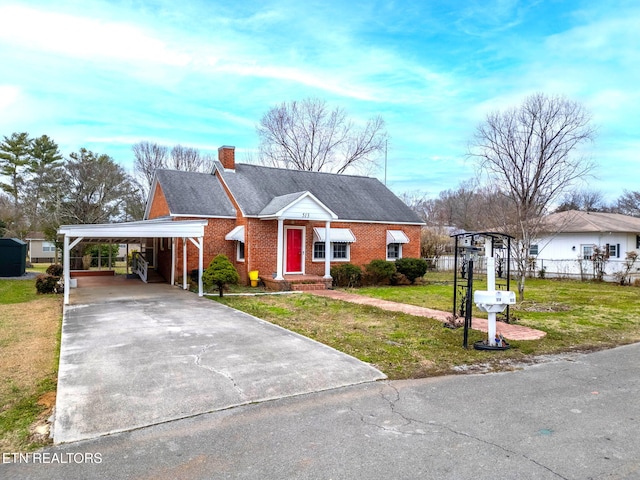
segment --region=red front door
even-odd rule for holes
[[[286,273],[297,273],[302,272],[302,260],[303,238],[303,230],[296,228],[288,228],[286,231]]]

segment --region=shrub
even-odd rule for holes
[[[374,260],[365,266],[368,282],[375,285],[380,284],[389,284],[396,271],[396,265],[392,262],[384,260]]]
[[[225,255],[219,254],[211,262],[208,267],[203,273],[203,283],[206,287],[211,288],[216,285],[219,291],[219,296],[222,297],[225,285],[230,284],[237,284],[239,281],[239,276],[234,266]]]
[[[397,272],[392,276],[391,280],[391,284],[394,285],[411,285],[412,283],[404,274]]]
[[[360,285],[362,274],[360,267],[349,263],[338,265],[331,268],[331,275],[333,278],[333,285],[340,287],[356,287]]]
[[[418,258],[403,258],[396,260],[395,265],[398,272],[406,276],[408,280],[412,283],[414,282],[416,278],[419,278],[425,275],[428,266],[426,261],[422,259]]]
[[[43,294],[58,293],[58,284],[60,277],[55,276],[47,274],[37,275],[35,285],[38,293]]]
[[[46,273],[52,276],[57,277],[61,277],[63,274],[63,266],[59,264],[52,264],[46,269]]]

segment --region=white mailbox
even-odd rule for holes
[[[514,305],[516,302],[516,297],[514,292],[497,290],[481,291],[479,290],[474,292],[474,302],[480,310],[489,313],[498,313],[504,311],[508,305]]]

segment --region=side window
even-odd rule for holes
[[[237,260],[240,261],[244,261],[245,259],[245,243],[243,242],[237,241]]]
[[[387,245],[387,260],[395,260],[401,258],[402,244],[398,243],[391,243]]]
[[[530,256],[537,256],[539,253],[539,249],[537,244],[530,246],[529,253]]]

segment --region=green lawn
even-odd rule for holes
[[[514,361],[529,361],[531,356],[563,352],[598,349],[640,341],[640,288],[622,287],[612,284],[530,279],[525,290],[526,301],[511,310],[516,323],[547,331],[547,337],[537,341],[512,341],[510,350],[502,352],[487,352],[462,349],[463,331],[445,328],[438,321],[307,295],[214,298],[230,306],[298,332],[377,366],[391,378],[413,378],[466,371],[469,365],[480,365],[482,369],[509,369]],[[425,285],[396,287],[373,287],[348,290],[352,292],[378,298],[448,311],[452,308],[453,286],[439,280]],[[472,331],[468,344],[486,337],[484,333]],[[482,288],[482,282],[476,282],[476,288]]]
[[[0,452],[15,452],[38,448],[50,442],[46,433],[40,435],[34,427],[44,428],[46,418],[50,415],[55,399],[62,313],[61,295],[37,295],[35,287],[35,280],[0,280],[0,349],[1,353],[0,370]]]

